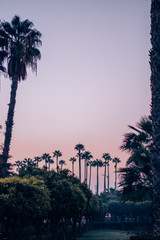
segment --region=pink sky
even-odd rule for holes
[[[28,18],[43,35],[42,39],[43,45],[41,49],[42,58],[38,65],[37,77],[29,71],[27,80],[19,84],[15,115],[15,122],[11,147],[12,161],[21,160],[25,158],[39,156],[46,152],[51,154],[55,150],[62,150],[63,158],[67,163],[67,168],[71,169],[71,163],[67,160],[75,154],[74,146],[78,143],[84,143],[86,150],[90,151],[95,158],[101,158],[104,152],[108,152],[113,157],[119,157],[122,162],[119,166],[124,166],[128,155],[119,150],[124,134],[128,131],[127,124],[134,125],[142,116],[150,114],[150,70],[149,66],[150,32],[150,0],[120,0],[82,0],[76,1],[70,0],[22,1],[18,0],[12,1],[7,0],[1,3],[0,15],[2,20],[10,21],[15,14],[19,15],[23,21]],[[1,77],[0,102],[0,123],[4,130],[10,91],[10,80]],[[96,169],[93,169],[93,176],[92,189],[95,190],[96,180]],[[100,169],[100,189],[103,190],[103,170]],[[114,187],[114,180],[113,165],[111,165],[111,186]],[[78,161],[75,168],[78,174]],[[4,136],[1,132],[1,144]]]

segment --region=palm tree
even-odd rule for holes
[[[159,189],[160,183],[160,111],[159,113],[160,105],[160,77],[159,70],[160,62],[159,64],[160,54],[160,48],[159,44],[160,40],[160,4],[159,0],[151,0],[151,42],[152,48],[150,52],[150,56],[151,76],[151,96],[152,100],[151,103],[152,123],[152,127],[153,145],[151,159],[151,164],[153,175],[153,207],[152,211],[153,219],[153,231],[154,239],[156,240],[160,239],[160,222],[159,218],[160,214],[160,187]]]
[[[112,162],[115,163],[115,167],[114,165],[115,171],[115,191],[117,187],[117,164],[121,162],[119,158],[115,157],[116,158],[112,159]]]
[[[64,164],[65,165],[66,165],[66,161],[64,160],[60,160],[59,163],[61,166],[61,172]]]
[[[87,185],[88,170],[88,162],[92,157],[93,159],[93,157],[89,151],[85,151],[82,155],[82,159],[86,160],[84,162],[84,181]]]
[[[122,188],[122,193],[124,200],[143,200],[150,199],[152,190],[152,182],[151,157],[151,151],[153,143],[152,138],[152,123],[150,117],[142,117],[140,122],[136,124],[136,127],[128,125],[132,132],[126,133],[123,140],[122,144],[120,148],[124,151],[127,151],[130,155],[126,163],[126,167],[122,168],[118,171],[121,177],[121,181],[120,185]]]
[[[97,159],[95,160],[94,160],[92,165],[93,167],[97,167],[97,192],[96,193],[98,197],[99,194],[99,167],[102,167],[103,165],[103,164],[102,160],[98,159]]]
[[[6,129],[5,134],[4,145],[1,157],[0,165],[0,177],[5,177],[7,172],[6,164],[8,159],[11,141],[12,135],[12,131],[14,123],[14,113],[16,101],[16,96],[18,84],[21,80],[25,80],[27,76],[27,67],[31,67],[33,71],[37,71],[37,60],[39,60],[41,56],[40,52],[38,48],[41,44],[41,33],[33,28],[33,23],[26,19],[25,21],[21,21],[19,16],[15,16],[10,23],[4,21],[0,23],[0,53],[1,63],[7,62],[7,71],[12,83],[11,86],[10,100],[6,124]],[[4,51],[6,55],[2,57]]]
[[[82,155],[82,151],[84,151],[84,145],[79,143],[79,144],[76,145],[74,149],[78,151],[77,155],[79,158],[79,177],[81,183],[81,163]]]
[[[104,163],[103,164],[105,168],[104,169],[104,192],[106,192],[106,164],[108,167],[108,177],[107,175],[108,181],[108,192],[109,190],[109,162],[111,159],[111,157],[109,153],[103,153],[102,158],[104,158]]]
[[[17,166],[17,169],[15,169],[19,172],[22,167],[24,166],[23,162],[18,160],[18,161],[15,162],[14,166]]]
[[[34,162],[35,162],[38,169],[39,165],[39,162],[43,161],[42,160],[42,158],[40,157],[34,157]]]
[[[58,168],[59,170],[58,163],[58,158],[62,156],[62,152],[61,154],[60,150],[55,150],[53,153],[53,157],[56,157],[56,164],[57,168],[56,166],[57,170],[57,174],[58,172]]]
[[[53,164],[54,162],[54,161],[51,157],[49,154],[48,158],[47,162],[48,160],[48,169],[50,172],[50,164]]]
[[[22,163],[26,166],[36,167],[36,165],[34,161],[30,158],[25,158]]]
[[[47,170],[48,157],[49,159],[51,157],[50,154],[45,153],[41,155],[43,156],[41,157],[43,161],[44,159],[45,162],[45,166]]]
[[[90,165],[90,169],[89,182],[89,190],[91,186],[91,169],[93,165],[93,161],[89,160],[91,161],[88,161],[89,167]]]
[[[68,160],[72,162],[72,173],[74,177],[74,163],[76,162],[76,158],[74,157],[72,157]]]

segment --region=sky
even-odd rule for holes
[[[112,158],[118,157],[122,160],[118,167],[125,166],[128,155],[119,149],[125,133],[129,131],[127,125],[135,125],[141,117],[150,113],[150,68],[149,63],[150,37],[150,0],[39,0],[29,1],[15,0],[0,0],[0,19],[10,22],[16,13],[23,20],[28,19],[34,23],[34,27],[42,33],[41,59],[38,63],[37,75],[29,70],[27,79],[19,83],[17,94],[13,133],[10,153],[12,157],[11,162],[40,156],[44,153],[52,153],[56,150],[60,150],[63,154],[62,159],[68,163],[65,167],[71,170],[71,163],[68,158],[75,156],[76,152],[74,148],[76,144],[80,143],[84,144],[86,150],[91,152],[94,158],[102,159],[102,153],[110,153]],[[1,75],[0,86],[0,123],[3,127],[0,134],[0,143],[3,143],[10,92],[11,81]],[[114,187],[114,167],[111,162],[110,171],[110,186]],[[92,177],[92,190],[95,191],[96,185],[96,171],[94,167]],[[104,169],[100,169],[100,191],[103,191],[103,173]],[[78,174],[78,160],[75,164],[76,174]]]

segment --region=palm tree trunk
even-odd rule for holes
[[[90,169],[89,182],[89,188],[90,190],[91,182],[91,163],[90,165]]]
[[[81,162],[80,149],[79,151],[79,177],[81,183]]]
[[[86,184],[86,158],[84,161],[84,181]]]
[[[99,169],[97,164],[97,195],[98,197],[99,187],[99,170],[98,172]]]
[[[74,177],[74,161],[72,161],[72,173]]]
[[[88,161],[87,159],[86,168],[86,185],[88,181]]]
[[[108,193],[109,191],[109,162],[107,166],[108,168],[108,177],[107,175],[108,183]]]
[[[115,164],[115,191],[117,187],[117,164]]]
[[[151,158],[151,163],[153,175],[153,199],[152,203],[153,205],[152,209],[153,223],[153,232],[154,240],[156,240],[160,239],[160,49],[159,45],[160,39],[160,0],[151,0],[151,40],[152,48],[150,54],[151,77],[151,85],[152,105],[151,103],[152,109],[151,108],[152,118],[152,128],[153,144]]]
[[[45,166],[47,170],[47,159],[45,159]]]
[[[16,101],[16,96],[18,85],[18,77],[16,74],[12,79],[11,89],[10,100],[8,112],[6,124],[6,128],[4,144],[3,150],[0,161],[0,177],[2,178],[6,177],[7,173],[7,166],[6,166],[9,155],[11,139],[12,137],[12,132],[14,121],[13,122],[14,117],[14,113]]]
[[[105,162],[104,175],[104,192],[106,192],[106,162]]]
[[[50,160],[48,163],[48,169],[50,172]]]
[[[56,156],[56,160],[57,170],[57,174],[58,172],[58,156]]]

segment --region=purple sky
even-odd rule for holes
[[[144,0],[74,0],[37,0],[33,1],[11,0],[1,2],[0,15],[2,20],[10,21],[15,14],[19,15],[23,21],[28,18],[43,35],[42,39],[43,45],[41,49],[42,58],[38,65],[38,71],[37,76],[29,71],[27,80],[19,84],[15,115],[15,122],[11,147],[12,161],[21,160],[25,158],[39,156],[46,152],[51,154],[55,150],[61,150],[63,154],[62,159],[66,160],[68,169],[71,169],[71,163],[67,160],[75,154],[74,146],[78,143],[84,143],[86,150],[90,151],[95,158],[101,158],[103,152],[108,152],[113,157],[119,157],[122,162],[119,166],[124,166],[128,155],[119,150],[124,134],[128,131],[127,124],[134,125],[142,116],[150,114],[150,70],[149,63],[150,35],[150,0]],[[10,91],[10,80],[1,77],[0,102],[0,123],[4,130]],[[94,168],[93,173],[92,189],[95,190],[96,181],[95,176],[96,171]],[[113,166],[111,164],[111,186],[114,186]],[[103,187],[103,173],[101,168],[100,175],[101,191]],[[75,165],[78,174],[78,161]],[[3,142],[3,134],[1,133],[1,142]]]

